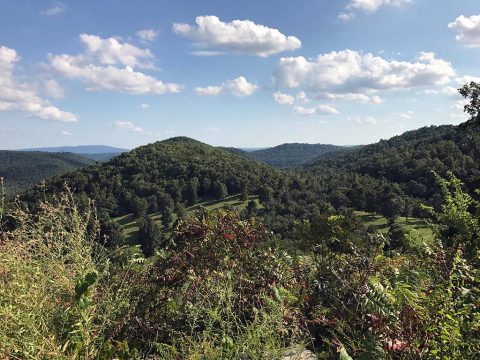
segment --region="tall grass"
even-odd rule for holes
[[[92,206],[80,213],[74,203],[71,195],[67,192],[50,203],[44,202],[35,215],[23,210],[18,206],[7,216],[16,223],[15,229],[9,231],[3,230],[0,235],[0,320],[0,358],[38,359],[43,358],[94,358],[110,347],[108,336],[128,304],[128,288],[121,284],[110,284],[109,279],[110,263],[97,241],[98,226]],[[87,289],[82,287],[89,275],[91,279],[94,273],[94,281],[87,284]]]

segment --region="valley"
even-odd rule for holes
[[[327,1],[62,1],[3,0],[0,9],[0,360],[478,360],[480,351],[480,27],[479,1],[361,0]]]

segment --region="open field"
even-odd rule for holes
[[[201,208],[211,211],[226,207],[231,207],[238,211],[241,211],[246,208],[249,201],[253,200],[257,205],[257,209],[263,208],[263,206],[260,202],[257,196],[249,196],[248,200],[244,201],[240,201],[240,194],[236,194],[227,197],[222,200],[215,200],[207,199],[202,201],[195,205],[186,208],[187,214],[192,214],[197,210]],[[139,229],[138,228],[136,220],[133,214],[128,214],[115,219],[123,228],[128,241],[133,240]],[[161,213],[157,212],[148,215],[158,223],[161,224]],[[177,220],[177,216],[174,212],[172,224]]]
[[[411,217],[407,219],[404,217],[398,217],[396,221],[401,225],[405,227],[412,235],[420,241],[430,242],[434,240],[434,235],[432,231],[425,220]],[[361,211],[356,211],[355,214],[362,219],[366,226],[370,226],[382,233],[388,232],[388,220],[384,217],[380,215],[372,215],[369,213]]]

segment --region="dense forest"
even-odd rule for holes
[[[54,176],[61,175],[78,168],[84,167],[93,163],[92,160],[76,154],[68,153],[53,153],[18,151],[5,151],[0,151],[0,176],[5,179],[6,192],[7,196],[19,193],[32,187],[40,181],[48,179]]]
[[[291,168],[298,167],[307,163],[326,154],[348,150],[349,148],[335,145],[315,144],[310,144],[291,143],[287,144],[284,144],[270,148],[249,152],[248,155],[257,160],[278,168]]]
[[[0,319],[0,356],[5,358],[156,359],[475,359],[480,352],[480,199],[479,169],[480,87],[473,83],[460,90],[471,103],[465,107],[472,119],[461,125],[422,128],[379,143],[340,153],[328,154],[298,170],[281,170],[257,161],[237,151],[213,147],[189,138],[179,137],[142,146],[104,163],[97,163],[51,179],[21,195],[16,202],[0,202]],[[399,216],[412,217],[428,225],[432,235],[428,239],[402,225]],[[386,217],[384,232],[366,224],[359,215]],[[120,219],[133,218],[138,236],[128,239]],[[210,212],[203,204],[221,204],[234,195],[240,206],[222,206]]]

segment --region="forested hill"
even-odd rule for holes
[[[77,154],[67,153],[52,153],[29,151],[0,151],[0,177],[4,178],[5,186],[7,197],[25,190],[31,187],[40,181],[48,179],[54,176],[61,175],[69,171],[87,166],[93,163],[93,161]]]
[[[349,148],[347,148],[340,146],[324,144],[287,143],[270,148],[248,152],[247,155],[257,160],[278,168],[292,168],[300,166],[309,162],[312,160],[329,153],[344,151]]]
[[[480,134],[476,131],[460,126],[431,126],[407,132],[399,136],[344,153],[328,155],[305,167],[310,172],[319,173],[326,169],[370,176],[377,179],[399,184],[405,194],[424,199],[433,196],[436,189],[433,171],[444,177],[449,170],[464,181],[469,191],[480,187]]]
[[[75,189],[76,194],[84,194],[95,199],[100,210],[114,216],[130,213],[137,213],[160,211],[173,211],[176,205],[183,205],[195,204],[199,198],[221,199],[229,194],[244,192],[256,193],[262,185],[276,186],[282,177],[278,171],[268,166],[185,137],[178,137],[139,147],[104,163],[100,163],[50,180],[47,185],[46,192],[57,192],[62,190],[65,182]],[[29,201],[37,199],[43,190],[33,191],[23,197]]]

